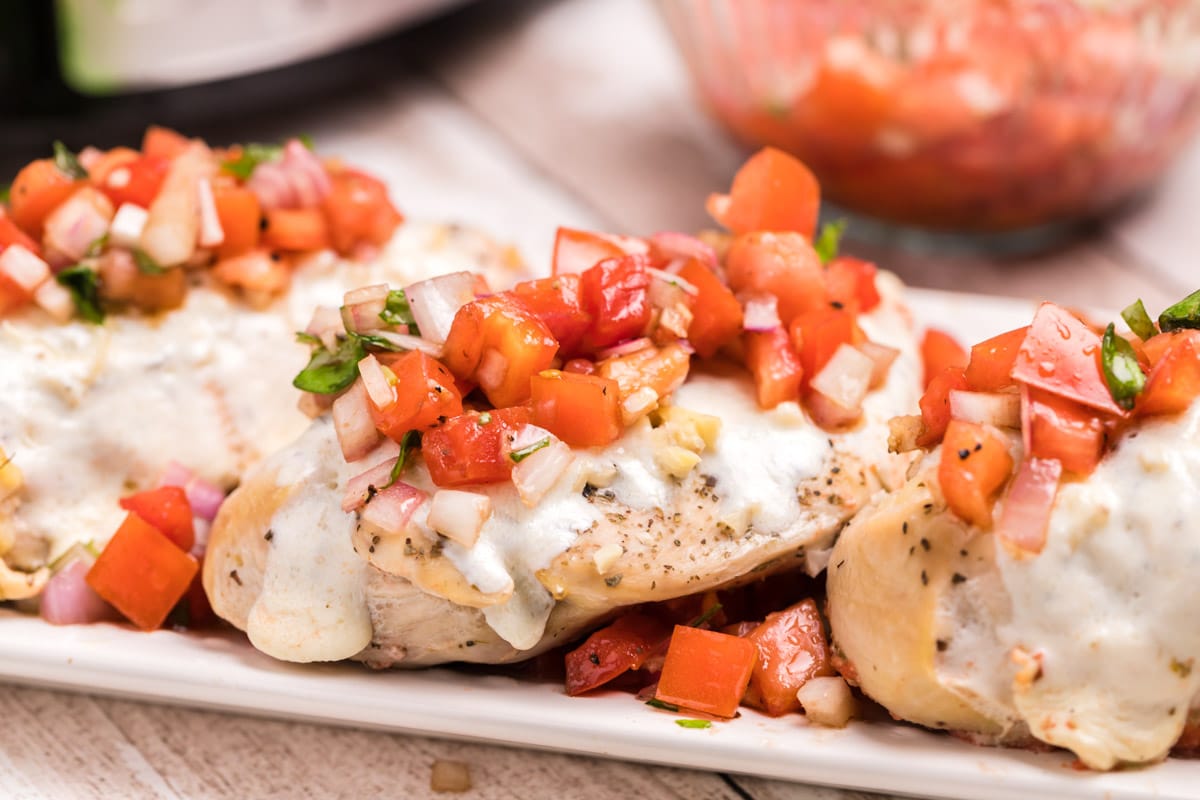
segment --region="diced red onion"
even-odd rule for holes
[[[696,259],[715,271],[718,264],[718,258],[715,250],[708,244],[693,236],[684,233],[674,232],[659,232],[650,237],[653,247],[664,260],[671,261],[677,259],[685,260],[692,258]]]
[[[194,477],[194,471],[176,461],[170,460],[159,478],[158,486],[172,486],[185,487]]]
[[[360,333],[371,332],[385,328],[386,324],[380,317],[380,313],[386,309],[387,287],[385,285],[380,287],[366,287],[370,289],[381,288],[384,293],[371,295],[362,290],[356,290],[346,293],[346,300],[341,309],[341,318],[346,330]],[[356,296],[356,300],[350,300],[351,296]]]
[[[197,182],[198,202],[200,217],[200,230],[198,242],[201,247],[208,248],[215,248],[224,242],[225,234],[217,213],[211,182],[208,178],[202,178]]]
[[[420,506],[428,500],[427,493],[402,481],[398,481],[387,488],[377,492],[365,502],[360,511],[362,520],[390,534],[399,534],[405,531],[413,515]]]
[[[393,457],[353,477],[348,480],[342,503],[342,509],[347,512],[353,511],[361,507],[373,493],[389,483],[392,470],[398,458]]]
[[[268,210],[280,208],[305,208],[317,206],[329,192],[332,185],[328,174],[320,160],[298,140],[292,139],[285,144],[281,161],[261,163],[254,170],[246,184],[255,194],[264,208]]]
[[[67,322],[75,312],[75,305],[69,290],[52,280],[45,280],[34,292],[33,298],[35,303],[59,322]]]
[[[91,565],[82,559],[75,559],[63,567],[47,582],[40,596],[40,616],[49,623],[57,625],[85,624],[108,620],[115,620],[118,616],[115,610],[107,603],[86,583],[85,578]]]
[[[512,472],[512,480],[524,504],[530,507],[536,506],[553,486],[568,470],[575,458],[569,446],[555,439],[550,445],[534,452],[515,465]]]
[[[305,329],[305,333],[319,338],[327,350],[336,351],[338,346],[337,336],[345,333],[345,326],[340,309],[328,306],[317,306],[310,321]]]
[[[610,358],[628,355],[635,353],[653,346],[653,342],[648,337],[641,337],[632,339],[604,349],[597,352],[596,357],[596,361],[602,361]]]
[[[441,489],[434,493],[428,514],[427,523],[432,529],[467,548],[473,547],[484,525],[492,513],[492,503],[488,495],[475,492],[447,489]]]
[[[509,366],[507,357],[494,348],[488,348],[482,355],[476,375],[479,384],[485,391],[497,388],[504,382]]]
[[[347,462],[354,462],[369,454],[378,443],[380,436],[371,415],[365,386],[361,380],[356,380],[349,389],[332,402],[332,417],[336,435],[344,457]]]
[[[901,352],[897,349],[871,341],[865,341],[857,348],[872,360],[873,366],[869,387],[871,389],[877,389],[886,383],[888,374],[892,365]]]
[[[286,172],[280,164],[268,162],[256,166],[245,185],[255,194],[264,210],[297,207],[298,203]]]
[[[1020,553],[1033,554],[1039,553],[1044,547],[1050,515],[1053,509],[1062,472],[1061,462],[1055,459],[1030,458],[1023,460],[1002,504],[996,527],[997,537]]]
[[[441,358],[444,351],[444,344],[432,342],[420,337],[405,333],[399,333],[387,330],[372,331],[371,335],[388,342],[404,350],[417,350],[425,353],[435,358]]]
[[[778,328],[782,325],[778,312],[778,301],[774,295],[763,293],[752,293],[738,296],[743,304],[744,315],[743,326],[744,330],[754,332],[769,332]]]
[[[544,440],[559,441],[557,437],[548,430],[532,424],[525,424],[516,432],[507,448],[508,452],[519,451]]]
[[[93,146],[89,145],[80,150],[76,157],[80,165],[90,173],[98,163],[104,156],[104,152]]]
[[[822,427],[839,427],[853,422],[861,416],[863,403],[869,388],[874,362],[869,357],[850,345],[842,344],[827,363],[811,381],[812,394],[809,399],[809,412]]]
[[[1021,424],[1020,396],[1015,393],[994,393],[951,390],[949,396],[951,418],[960,421],[1017,429]]]
[[[476,298],[476,278],[472,273],[463,271],[452,273],[413,283],[404,289],[414,319],[422,337],[432,342],[441,343],[447,338],[455,316],[461,307]]]
[[[112,246],[133,249],[139,246],[141,236],[148,219],[148,210],[131,203],[123,203],[118,209],[110,226],[108,243]]]
[[[377,408],[383,409],[391,405],[395,400],[395,391],[385,372],[383,367],[374,355],[368,355],[358,362],[358,370],[365,388],[367,395]]]
[[[88,186],[77,191],[46,216],[43,238],[47,252],[60,254],[71,262],[81,259],[92,245],[107,233],[114,211],[111,201],[104,195]]]
[[[315,419],[331,409],[333,399],[331,395],[321,394],[317,394],[309,392],[301,392],[297,405],[298,410],[310,419]]]
[[[193,515],[211,523],[227,496],[225,490],[213,483],[197,475],[190,469],[174,461],[170,461],[158,481],[158,486],[177,486],[183,488],[188,499]]]
[[[42,259],[23,246],[18,244],[7,246],[0,255],[0,271],[24,290],[31,294],[44,282],[51,276],[50,266]]]
[[[324,166],[314,153],[298,139],[289,139],[284,146],[282,164],[286,170],[298,176],[302,174],[306,176],[315,196],[315,201],[311,205],[316,205],[331,191],[332,183]]]

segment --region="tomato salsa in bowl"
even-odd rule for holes
[[[770,144],[798,155],[814,170],[828,199],[851,210],[903,225],[966,232],[1012,231],[1093,217],[1116,207],[1149,188],[1188,141],[1200,120],[1200,7],[1182,0],[879,0],[740,3],[729,0],[660,0],[660,7],[707,109],[740,140],[750,145]]]

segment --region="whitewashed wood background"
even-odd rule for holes
[[[340,153],[388,178],[396,201],[414,218],[451,220],[481,227],[518,246],[534,266],[546,265],[555,226],[563,224],[639,233],[704,226],[702,200],[710,190],[725,185],[742,155],[698,110],[652,6],[638,0],[572,0],[521,2],[491,0],[423,31],[396,55],[395,69],[339,102],[269,121],[231,122],[230,139],[269,139],[300,131],[311,132],[326,152]],[[860,793],[587,758],[248,718],[3,685],[0,689],[0,797],[39,800],[63,798],[431,798],[430,769],[437,758],[468,762],[474,786],[467,798],[687,798],[691,800],[863,800]],[[1200,237],[1195,211],[1200,183],[1200,148],[1195,148],[1145,207],[1048,256],[999,260],[978,256],[934,256],[871,245],[865,251],[915,285],[1058,300],[1081,305],[1120,307],[1139,294],[1154,307],[1195,288]]]

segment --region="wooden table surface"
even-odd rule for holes
[[[638,233],[696,229],[706,223],[701,202],[709,191],[725,185],[742,154],[699,112],[653,8],[638,0],[562,0],[481,4],[421,30],[396,52],[395,69],[335,102],[281,118],[238,121],[228,139],[275,138],[298,131],[310,132],[327,152],[342,153],[389,179],[394,199],[414,218],[452,220],[481,227],[519,247],[532,264],[545,267],[555,227],[562,224]],[[468,798],[688,798],[692,800],[859,800],[867,795],[771,781],[481,745],[258,719],[5,685],[0,695],[0,798],[223,798],[430,797],[430,767],[437,758],[468,762],[473,782]],[[1200,229],[1193,218],[1200,177],[1200,147],[1187,156],[1153,199],[1140,209],[1044,256],[1020,258],[933,255],[875,243],[849,246],[873,256],[914,285],[1038,298],[1113,309],[1140,295],[1154,308],[1195,288]]]

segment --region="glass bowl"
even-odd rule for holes
[[[892,222],[928,228],[969,232],[1011,231],[1097,216],[1148,188],[1169,166],[1200,121],[1200,0],[659,0],[658,4],[706,106],[740,141],[753,146],[770,144],[797,154],[818,175],[825,196],[843,207]]]

